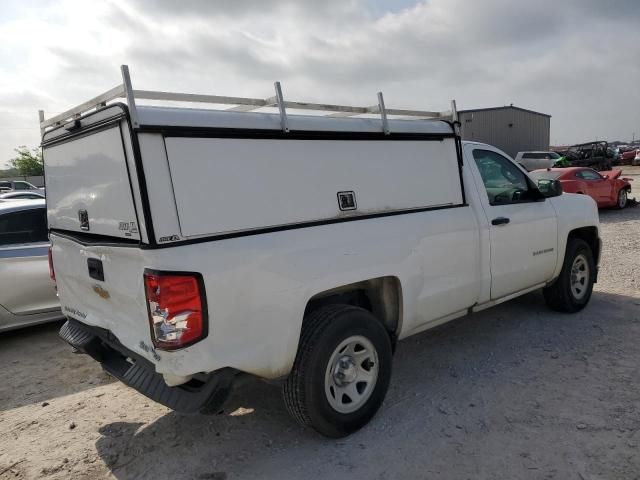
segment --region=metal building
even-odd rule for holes
[[[508,106],[470,110],[463,110],[458,112],[461,129],[461,133],[463,140],[477,141],[489,144],[499,148],[508,154],[513,158],[520,151],[548,150],[550,142],[550,115],[512,106]]]

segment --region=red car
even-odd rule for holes
[[[547,179],[560,181],[564,192],[590,195],[595,200],[599,208],[610,207],[625,208],[631,187],[629,178],[620,178],[622,171],[617,170],[598,172],[590,168],[582,167],[570,167],[568,168],[552,168],[544,170],[535,170],[529,174],[536,180]]]
[[[633,161],[636,156],[640,151],[640,149],[633,149],[620,153],[619,159],[619,163],[622,165],[631,165]]]

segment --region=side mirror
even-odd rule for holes
[[[537,185],[538,189],[542,195],[546,198],[554,197],[559,196],[563,193],[562,185],[559,180],[543,179],[539,179]]]

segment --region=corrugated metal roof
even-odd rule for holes
[[[493,107],[476,109],[460,110],[459,109],[458,113],[472,113],[484,111],[490,111],[499,110],[512,109],[543,116],[551,118],[551,115],[519,107],[513,106],[503,106],[501,107]]]

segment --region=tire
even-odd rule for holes
[[[303,426],[309,426],[327,437],[338,438],[346,436],[358,430],[368,423],[381,406],[387,391],[391,375],[392,363],[392,349],[390,337],[383,325],[368,310],[348,305],[328,305],[310,313],[304,320],[299,347],[293,368],[283,387],[283,395],[288,412]],[[349,403],[350,395],[355,398]],[[342,373],[342,380],[337,379]]]
[[[623,188],[618,193],[616,205],[616,208],[620,209],[624,209],[626,207],[628,198],[628,194],[627,190]]]
[[[551,285],[543,289],[543,293],[546,303],[551,309],[562,312],[573,313],[580,311],[587,305],[591,296],[596,275],[596,267],[593,257],[593,253],[589,245],[583,240],[571,237],[568,241],[562,270],[557,280]],[[575,278],[572,272],[575,268]]]

